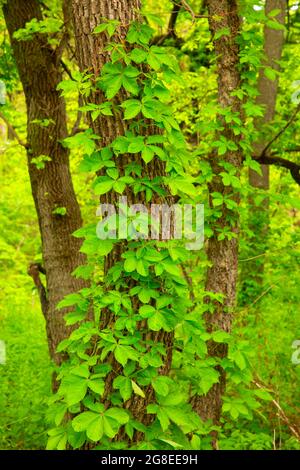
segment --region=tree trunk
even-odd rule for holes
[[[234,213],[229,210],[223,204],[222,209],[222,215],[213,225],[214,235],[208,240],[207,254],[210,264],[206,279],[206,292],[223,294],[223,303],[214,301],[210,305],[210,310],[205,315],[206,326],[208,331],[222,330],[229,332],[231,328],[233,310],[235,305],[238,265],[238,238],[227,239],[220,241],[217,236],[225,227],[229,227],[238,236],[238,212]],[[239,48],[236,41],[240,28],[240,19],[236,0],[208,0],[209,24],[213,38],[217,32],[224,28],[229,29],[230,34],[214,40],[214,46],[217,66],[218,86],[218,104],[223,108],[230,108],[234,112],[240,113],[241,100],[232,96],[232,92],[240,87],[240,75],[238,70],[239,58]],[[226,379],[224,370],[219,366],[215,366],[220,374],[219,382],[213,386],[205,396],[194,396],[192,402],[194,408],[204,420],[211,419],[214,424],[219,424],[222,402],[222,396],[224,392]],[[209,187],[209,193],[218,192],[225,196],[235,191],[231,186],[224,186],[219,173],[225,169],[219,166],[219,160],[225,161],[236,167],[238,173],[241,166],[242,158],[241,149],[234,151],[229,151],[219,158],[215,152],[212,156],[212,167],[215,175]],[[208,342],[208,353],[210,357],[223,358],[227,356],[227,345],[223,343]],[[238,144],[240,137],[234,135],[230,125],[225,122],[223,118],[219,116],[223,129],[216,139],[220,138],[220,135]],[[234,218],[234,223],[230,224],[228,217]],[[238,196],[234,197],[238,202]]]
[[[267,247],[267,238],[269,226],[269,202],[267,196],[258,207],[253,201],[249,201],[251,205],[249,227],[253,231],[254,235],[250,241],[250,244],[253,248],[248,257],[254,257],[266,251]],[[264,115],[256,121],[256,128],[260,129],[271,122],[274,118],[278,86],[278,76],[273,81],[265,75],[263,67],[259,74],[257,104],[265,106]],[[269,67],[277,71],[281,68],[278,62],[281,58],[284,41],[284,30],[275,30],[265,25],[264,32],[264,49],[265,59],[263,63],[264,67]],[[248,287],[252,298],[258,295],[256,287],[262,284],[264,268],[264,257],[256,258],[247,263],[246,270],[247,284],[243,290]],[[262,189],[267,191],[269,188],[269,177],[270,169],[268,165],[261,165],[262,176],[250,168],[249,172],[249,181],[252,187]],[[266,0],[265,10],[266,16],[273,10],[278,9],[282,11],[275,18],[284,26],[287,6],[285,0]],[[267,143],[266,136],[262,134],[259,140],[254,144],[254,157],[261,154]]]
[[[13,36],[15,31],[34,18],[43,19],[38,0],[10,0],[2,6],[26,100],[27,112],[28,167],[32,191],[38,218],[42,242],[43,261],[47,284],[47,292],[39,279],[39,265],[32,265],[29,270],[39,290],[43,312],[45,316],[50,355],[59,364],[61,357],[55,353],[58,343],[68,335],[63,317],[67,310],[57,310],[56,305],[66,295],[77,291],[86,284],[82,280],[74,278],[71,274],[76,267],[84,263],[86,257],[79,252],[81,241],[72,236],[73,232],[80,227],[82,222],[78,203],[74,191],[70,172],[68,151],[60,143],[67,135],[65,103],[56,89],[62,78],[55,52],[48,43],[45,35],[35,34],[31,40],[17,41]],[[43,155],[50,157],[52,161],[46,161],[44,169],[38,169],[31,159]],[[55,208],[63,207],[67,210],[65,215],[54,214]],[[44,126],[34,121],[46,119],[50,121],[49,126]]]
[[[95,27],[103,22],[103,17],[112,20],[120,20],[122,30],[114,35],[113,42],[123,41],[131,21],[139,19],[140,0],[109,0],[105,1],[91,0],[72,0],[74,28],[75,32],[77,57],[81,71],[88,71],[97,79],[104,64],[110,60],[110,53],[104,49],[108,41],[105,34],[96,35],[92,33]],[[127,128],[127,122],[122,119],[120,113],[115,113],[113,117],[102,116],[94,121],[90,120],[90,125],[94,132],[101,137],[101,146],[108,146],[117,136],[123,136]],[[150,386],[146,393],[146,399],[136,395],[126,402],[126,406],[132,413],[134,418],[146,424],[152,417],[146,414],[146,407],[153,397],[153,391]],[[147,332],[147,339],[164,343],[168,352],[164,366],[160,369],[160,374],[168,374],[171,365],[173,333],[160,332]],[[143,168],[142,175],[146,175],[150,178],[165,175],[165,168],[164,163],[156,159],[146,165],[142,160],[140,155],[135,155],[135,159]],[[104,277],[116,262],[120,260],[122,252],[126,250],[126,244],[119,242],[105,260]],[[135,196],[130,188],[126,188],[125,194],[129,204],[145,203],[143,192]],[[122,175],[124,168],[133,159],[132,155],[119,155],[116,161],[117,167]],[[98,90],[88,97],[88,101],[97,104],[105,101],[102,91]],[[120,195],[112,191],[102,198],[101,202],[116,204]],[[112,327],[115,321],[111,314],[105,314],[101,320],[101,327],[106,328]],[[148,127],[143,130],[143,135],[159,134],[160,130],[149,123]],[[106,381],[106,397],[112,391],[112,380],[115,374],[111,374]],[[122,91],[116,96],[120,103],[128,97],[126,92]],[[162,202],[156,195],[150,202],[158,204]],[[112,358],[115,370],[120,370],[120,365]],[[139,304],[135,303],[135,309],[139,309]]]

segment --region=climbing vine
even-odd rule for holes
[[[81,251],[88,256],[89,264],[77,268],[74,275],[90,281],[90,286],[60,301],[59,308],[73,307],[73,311],[65,316],[66,323],[75,329],[59,346],[57,351],[69,357],[58,370],[57,381],[59,385],[50,402],[49,417],[53,427],[49,432],[48,449],[81,448],[183,448],[197,449],[210,447],[210,432],[219,429],[209,421],[203,422],[191,406],[194,395],[205,395],[219,379],[220,365],[237,385],[247,384],[252,380],[247,361],[251,350],[247,342],[236,342],[234,336],[222,330],[207,332],[201,315],[210,307],[202,301],[205,297],[222,304],[222,295],[204,292],[192,303],[189,287],[183,267],[193,254],[186,248],[186,240],[147,239],[141,228],[143,215],[130,214],[123,238],[99,237],[99,233],[109,233],[109,218],[82,228],[73,235],[84,239]],[[77,72],[72,79],[58,85],[63,94],[75,89],[85,96],[86,103],[82,108],[92,122],[103,115],[123,120],[124,133],[105,146],[101,145],[101,138],[90,129],[65,139],[64,146],[81,148],[84,154],[80,167],[82,171],[95,175],[92,186],[96,196],[120,209],[125,195],[132,202],[169,204],[173,202],[180,205],[200,203],[201,185],[211,181],[212,173],[208,162],[203,162],[198,175],[193,176],[185,170],[192,164],[191,155],[172,112],[168,83],[180,79],[179,65],[169,49],[150,44],[153,32],[147,24],[132,22],[122,42],[111,42],[107,46],[111,59],[103,66],[99,78]],[[234,420],[240,415],[251,420],[252,413],[259,405],[255,397],[269,399],[266,391],[254,392],[246,388],[235,398],[225,398],[223,408]],[[219,207],[225,205],[234,216],[237,205],[229,190],[227,195],[212,193],[214,213],[209,213],[210,220],[216,220],[222,215]],[[220,174],[224,185],[236,192],[241,188],[239,176],[230,163],[219,161],[224,170]],[[213,144],[219,156],[247,145],[247,141],[238,143],[228,140],[221,135]],[[106,34],[111,37],[123,28],[117,20],[105,20],[94,29],[94,34]],[[229,351],[227,358],[207,357],[207,343],[228,343]],[[242,123],[239,116],[231,109],[220,109],[219,113],[227,122],[232,122],[236,135],[242,134]],[[219,235],[219,240],[234,238],[234,217],[229,217],[228,224]],[[106,98],[101,104],[89,103],[89,93],[102,92]],[[111,255],[114,260],[103,278],[103,265]],[[245,88],[236,91],[243,100]]]

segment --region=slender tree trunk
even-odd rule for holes
[[[43,19],[38,0],[9,0],[2,6],[26,100],[27,114],[28,167],[32,191],[38,218],[42,242],[43,261],[47,284],[47,291],[43,286],[39,277],[40,266],[32,265],[29,270],[39,291],[44,315],[45,315],[50,355],[56,362],[60,363],[60,356],[55,353],[56,347],[60,341],[68,335],[63,317],[67,310],[57,310],[56,305],[65,295],[77,291],[86,284],[81,280],[74,278],[71,274],[76,267],[84,263],[85,257],[79,252],[81,241],[73,237],[72,233],[82,225],[80,210],[74,191],[70,172],[68,151],[62,146],[61,141],[67,134],[65,105],[56,88],[62,78],[55,52],[48,43],[46,35],[36,34],[29,41],[16,41],[13,33],[34,18]],[[43,155],[50,157],[52,161],[46,161],[44,169],[38,169],[31,159]],[[57,207],[63,207],[67,210],[65,215],[54,214]],[[49,126],[43,126],[34,120],[50,120]]]
[[[80,69],[92,73],[95,79],[99,76],[102,67],[110,58],[110,53],[104,49],[109,39],[103,34],[96,35],[92,33],[95,27],[103,22],[102,18],[120,20],[122,30],[114,35],[113,42],[123,41],[130,24],[133,20],[139,20],[140,0],[107,0],[103,1],[93,0],[72,0],[74,28],[75,32],[77,57]],[[90,120],[90,125],[95,133],[101,137],[101,146],[108,146],[116,137],[124,135],[128,125],[122,118],[119,113],[115,113],[113,117],[102,116],[94,121]],[[146,175],[150,178],[165,175],[165,168],[163,162],[155,158],[150,164],[145,165],[140,155],[119,155],[116,161],[119,172],[123,174],[124,167],[134,159],[142,166],[142,176]],[[145,423],[153,418],[146,414],[146,407],[153,397],[153,390],[149,386],[145,399],[135,395],[126,402],[126,406],[137,420]],[[147,333],[147,339],[164,343],[168,352],[164,366],[160,369],[160,374],[167,374],[171,365],[172,344],[173,334],[161,331]],[[113,265],[121,259],[121,254],[126,248],[126,244],[118,243],[106,258],[104,272],[105,276]],[[145,203],[143,192],[135,195],[128,187],[124,194],[127,198],[128,204]],[[102,103],[105,99],[101,91],[97,90],[89,97],[89,101],[97,104]],[[111,314],[104,314],[101,323],[102,327],[108,328],[113,326],[115,320]],[[112,191],[100,201],[117,204],[119,195]],[[151,135],[160,133],[159,129],[149,123],[148,127],[143,130],[143,135]],[[110,374],[106,382],[106,397],[110,394],[114,375]],[[117,98],[120,102],[128,97],[125,91],[121,91]],[[162,202],[159,198],[155,198],[150,201],[157,204]],[[115,370],[121,369],[118,363],[114,362]],[[140,307],[136,303],[135,310]]]
[[[249,227],[254,234],[249,245],[253,247],[249,257],[253,257],[264,252],[267,248],[267,240],[269,225],[269,201],[267,196],[258,207],[252,200],[251,203]],[[257,104],[263,105],[265,109],[262,117],[257,120],[256,125],[257,129],[261,129],[268,124],[274,119],[278,86],[278,76],[273,81],[265,75],[263,67],[259,72],[258,89],[259,95],[257,99]],[[284,41],[284,30],[275,30],[265,25],[264,32],[264,47],[265,59],[263,65],[278,71],[280,67],[278,62],[281,58]],[[264,258],[254,258],[253,261],[247,263],[245,271],[248,285],[250,293],[252,298],[257,296],[256,287],[262,284],[264,268]],[[263,189],[267,191],[269,187],[270,169],[268,165],[261,165],[262,176],[250,169],[249,172],[249,183],[255,188]],[[278,8],[280,11],[276,18],[280,24],[285,24],[286,8],[286,0],[266,0],[265,9],[266,15]],[[267,144],[266,136],[262,133],[259,140],[254,144],[254,155],[259,156]]]
[[[210,305],[210,311],[205,314],[206,327],[208,331],[222,330],[229,332],[231,328],[233,310],[235,305],[238,267],[238,214],[230,211],[223,204],[222,215],[216,222],[213,228],[215,234],[208,240],[207,254],[210,264],[206,279],[206,292],[223,294],[223,303],[215,301]],[[241,23],[236,0],[208,0],[209,23],[211,32],[214,38],[216,33],[224,28],[229,29],[230,35],[222,36],[214,41],[218,80],[218,103],[223,108],[229,108],[234,112],[240,113],[240,100],[232,96],[232,92],[240,87],[240,75],[238,70],[239,58],[239,48],[236,41],[240,28]],[[194,408],[204,420],[211,419],[215,424],[219,424],[222,402],[222,396],[224,392],[226,379],[224,370],[218,366],[216,367],[220,374],[219,382],[213,386],[205,396],[195,396],[192,401]],[[241,166],[242,158],[241,149],[230,151],[220,157],[215,153],[211,156],[213,170],[215,175],[209,187],[210,194],[217,191],[224,196],[234,192],[233,187],[224,186],[219,174],[224,168],[219,166],[219,161],[225,161],[236,167],[238,173]],[[210,341],[208,345],[208,353],[210,357],[224,358],[227,354],[227,344]],[[240,137],[234,135],[230,125],[219,116],[223,127],[222,136],[238,144]],[[235,234],[237,238],[218,240],[218,236],[225,227],[230,227]],[[234,219],[234,223],[229,222],[229,218]],[[238,196],[234,197],[238,202]]]

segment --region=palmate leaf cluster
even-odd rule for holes
[[[205,332],[202,317],[205,306],[201,303],[192,304],[181,266],[191,256],[181,241],[128,240],[120,260],[115,263],[101,284],[94,284],[78,293],[67,296],[57,307],[74,306],[74,310],[66,316],[67,325],[80,324],[59,347],[58,352],[66,351],[70,358],[61,368],[58,377],[61,385],[52,400],[50,414],[56,426],[49,433],[48,448],[83,447],[87,442],[98,448],[125,446],[143,448],[161,448],[167,444],[171,448],[206,446],[209,441],[209,432],[214,428],[211,423],[203,423],[190,404],[193,394],[206,394],[220,379],[216,365],[221,365],[238,385],[251,381],[248,365],[249,344],[245,342],[237,345],[231,335],[223,331]],[[178,80],[178,64],[168,49],[149,45],[152,32],[146,24],[134,23],[130,26],[126,39],[129,48],[113,43],[108,46],[112,59],[104,66],[96,85],[105,93],[107,101],[100,105],[87,104],[82,110],[92,113],[92,119],[97,119],[101,114],[109,116],[119,112],[128,125],[126,133],[116,138],[109,146],[98,149],[96,142],[98,137],[89,130],[65,140],[67,147],[81,147],[85,155],[81,164],[81,171],[92,173],[101,169],[103,175],[95,177],[92,186],[97,197],[112,191],[122,195],[127,187],[136,195],[144,193],[146,201],[150,202],[154,194],[165,197],[168,191],[183,201],[197,200],[199,181],[185,171],[190,155],[169,103],[170,93],[166,84],[171,80]],[[81,249],[94,263],[111,252],[118,240],[98,240],[95,225],[76,231],[75,236],[86,238]],[[243,396],[224,402],[224,409],[234,419],[241,416],[251,419],[252,413],[259,405],[252,392],[248,390]],[[148,426],[133,418],[126,404],[136,396],[144,400],[152,388],[154,397],[145,407],[145,414],[152,417]],[[167,354],[166,345],[154,339],[153,333],[163,331],[174,335],[173,360],[170,375],[159,375]],[[216,342],[228,343],[230,352],[227,359],[207,358],[207,342],[211,339]],[[166,174],[149,179],[142,173],[142,161],[148,166],[154,158],[165,162]],[[233,169],[224,163],[223,183],[239,189],[240,183]],[[127,164],[122,174],[118,171],[117,159],[124,154],[141,155],[141,160]],[[119,24],[106,21],[94,30],[94,34],[114,33]],[[154,124],[158,132],[152,135],[143,135],[149,121]],[[110,317],[109,327],[99,328],[103,315]],[[121,442],[114,444],[111,440],[117,436],[122,428],[125,434]],[[214,142],[222,156],[222,145],[231,148],[231,142]],[[136,445],[133,440],[136,432],[143,433],[144,439]],[[112,377],[112,388],[107,396],[106,383],[108,377]],[[80,275],[92,272],[88,266],[80,269]],[[85,320],[92,307],[94,320]],[[222,204],[215,194],[215,206]],[[242,125],[236,116],[232,116],[237,125]],[[64,93],[68,88],[66,83],[61,87]],[[67,411],[70,419],[64,421]]]

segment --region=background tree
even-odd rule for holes
[[[279,78],[277,73],[280,69],[280,63],[284,42],[284,28],[274,29],[266,24],[264,30],[264,56],[263,67],[260,69],[258,81],[258,96],[256,102],[259,105],[263,106],[263,116],[257,119],[256,126],[259,137],[259,141],[254,144],[254,156],[260,156],[267,144],[270,137],[268,130],[275,116],[275,112]],[[258,205],[250,201],[253,209],[250,214],[249,227],[253,234],[249,244],[253,244],[253,249],[248,253],[248,257],[253,259],[247,263],[247,285],[243,288],[248,288],[248,292],[251,293],[251,298],[254,299],[260,294],[261,287],[263,280],[264,256],[257,257],[265,252],[268,247],[269,209],[268,195],[262,202]],[[253,187],[268,191],[270,186],[270,166],[261,164],[261,174],[252,169],[249,169],[249,182]],[[276,10],[280,11],[275,17],[280,25],[284,26],[286,17],[287,5],[285,0],[267,0],[265,6],[265,12],[266,16],[271,12]]]
[[[232,317],[236,300],[238,264],[238,216],[223,206],[222,212],[214,224],[213,229],[214,235],[208,240],[207,254],[210,265],[207,274],[205,290],[222,296],[222,300],[212,302],[205,316],[207,331],[223,330],[227,332],[231,331]],[[219,1],[209,0],[207,3],[210,29],[214,43],[214,50],[216,59],[218,82],[218,103],[221,110],[227,110],[239,117],[241,112],[241,102],[233,93],[242,85],[239,70],[239,50],[237,39],[241,26],[241,22],[237,2],[229,0]],[[227,163],[239,173],[242,162],[242,152],[238,145],[240,137],[234,134],[231,126],[219,114],[219,118],[223,129],[215,139],[223,138],[233,143],[234,150],[230,151],[219,157],[216,152],[212,154],[212,167],[214,175],[213,179],[209,186],[210,194],[218,193],[224,196],[234,193],[232,186],[225,186],[220,175]],[[222,396],[224,392],[226,379],[225,374],[221,367],[217,366],[220,376],[219,380],[204,397],[197,397],[193,403],[198,412],[205,420],[212,419],[215,424],[219,423],[222,405]],[[222,359],[227,356],[227,344],[210,341],[208,345],[208,352],[210,356]],[[235,233],[232,237],[220,240],[220,235],[226,226]],[[228,35],[223,36],[222,31],[229,31]]]
[[[60,49],[56,50],[51,47],[45,34],[35,33],[26,38],[17,39],[14,34],[29,22],[43,20],[40,2],[33,0],[26,2],[13,0],[3,4],[3,11],[10,37],[18,70],[25,95],[27,111],[27,144],[28,168],[33,196],[36,208],[42,241],[43,263],[42,269],[38,264],[32,264],[29,269],[29,273],[32,277],[39,292],[42,308],[46,323],[50,354],[55,361],[59,361],[59,356],[55,354],[56,347],[68,333],[63,317],[66,310],[57,310],[56,305],[66,295],[76,291],[85,285],[84,281],[71,275],[75,268],[84,263],[85,257],[80,251],[81,240],[72,237],[72,233],[82,225],[79,206],[74,192],[69,165],[69,151],[60,143],[67,135],[66,113],[64,99],[60,97],[57,87],[63,78],[60,66]],[[46,277],[46,289],[40,279],[41,271]]]

